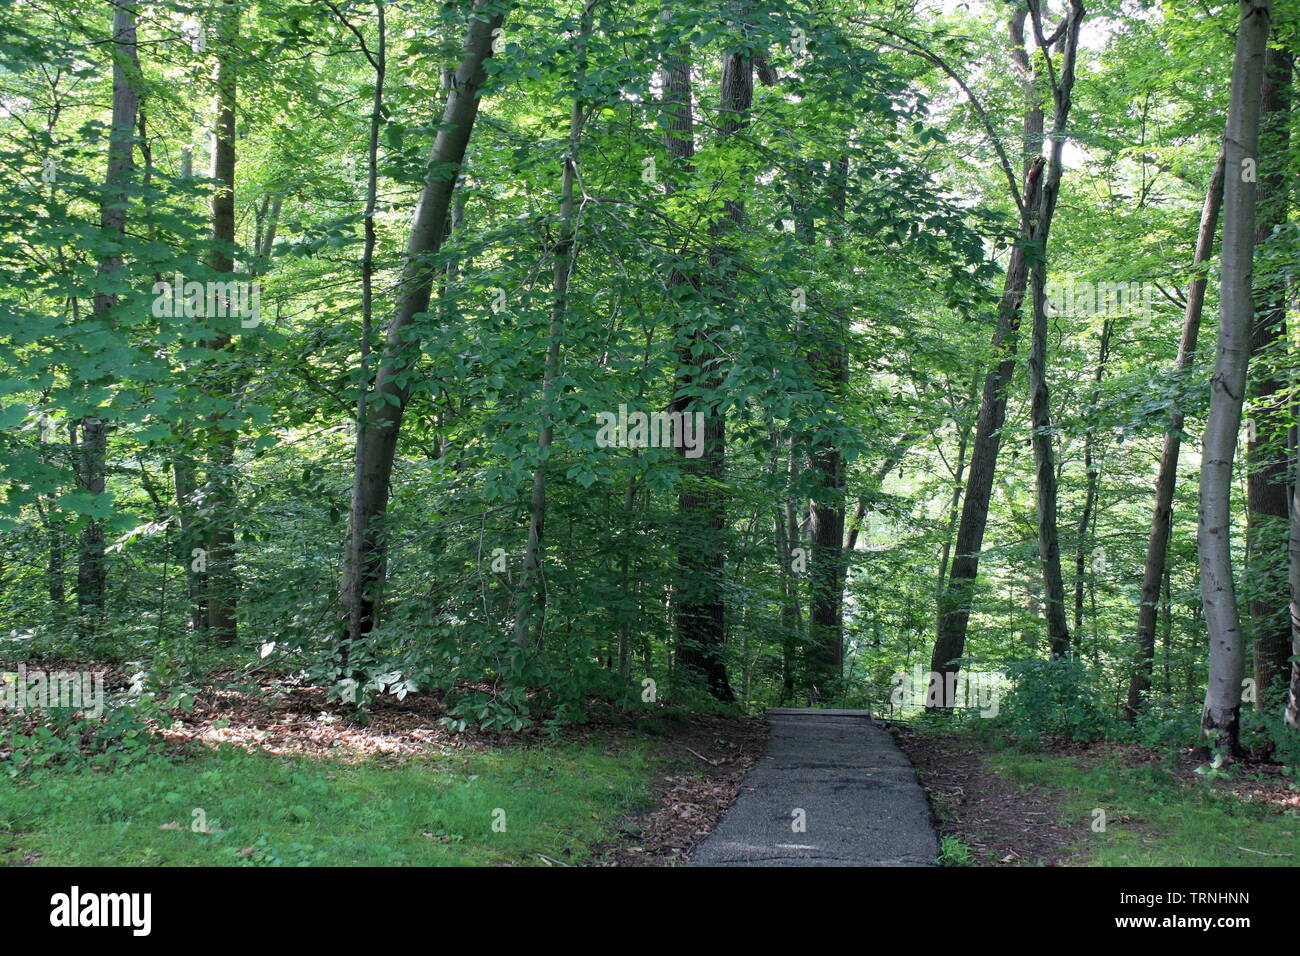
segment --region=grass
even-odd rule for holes
[[[226,746],[179,761],[154,758],[107,772],[83,764],[44,770],[0,784],[0,859],[15,865],[30,856],[40,865],[546,865],[547,860],[571,864],[589,858],[595,845],[612,836],[624,814],[650,806],[654,775],[669,758],[648,744],[558,743],[444,757],[373,759],[352,763],[320,758],[275,756]],[[194,831],[205,820],[210,833]]]
[[[955,836],[949,834],[945,834],[940,837],[940,850],[939,861],[941,865],[950,866],[973,866],[974,862],[970,847]]]
[[[1157,764],[1122,765],[1112,756],[1065,757],[1004,751],[992,757],[992,769],[1009,780],[1043,784],[1063,791],[1066,812],[1092,824],[1097,808],[1105,811],[1106,825],[1103,833],[1087,827],[1080,862],[1098,866],[1261,866],[1300,865],[1300,815],[1245,802],[1232,793],[1217,791],[1202,780],[1184,780]]]

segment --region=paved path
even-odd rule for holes
[[[689,866],[933,866],[939,851],[927,800],[913,769],[886,732],[860,711],[774,709],[767,711],[771,730],[768,752],[745,779],[739,797],[717,829],[696,849]]]

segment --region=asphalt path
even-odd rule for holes
[[[887,734],[862,711],[771,709],[766,715],[772,729],[767,754],[746,777],[738,798],[722,822],[694,853],[688,866],[934,866],[939,849],[928,802],[912,767]]]

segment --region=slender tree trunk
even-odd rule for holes
[[[1039,208],[1031,234],[1033,260],[1031,268],[1033,325],[1028,366],[1031,405],[1032,441],[1035,459],[1039,553],[1044,589],[1044,607],[1051,656],[1064,657],[1069,651],[1070,637],[1066,613],[1057,519],[1058,502],[1057,480],[1047,375],[1048,338],[1046,304],[1047,256],[1048,242],[1063,173],[1062,156],[1071,104],[1078,36],[1084,13],[1080,0],[1072,0],[1060,42],[1061,62],[1053,91],[1054,105],[1049,164],[1044,178]],[[1041,51],[1046,55],[1048,44],[1044,42],[1037,0],[1029,0],[1034,29]]]
[[[847,575],[847,554],[845,550],[845,460],[838,446],[828,440],[815,445],[810,460],[818,491],[812,505],[809,607],[808,675],[810,699],[832,699],[840,695],[844,664],[843,599]],[[848,321],[839,308],[820,309],[824,330],[808,360],[819,381],[819,387],[833,408],[845,398],[849,381]],[[836,165],[831,197],[842,215],[848,171],[847,159]],[[798,211],[808,246],[816,242],[816,225],[810,212]]]
[[[63,520],[51,508],[47,513],[47,531],[49,543],[49,549],[47,565],[47,589],[52,611],[51,618],[56,627],[61,627],[66,618],[65,561]]]
[[[236,570],[235,535],[233,517],[236,503],[233,474],[236,430],[226,416],[218,414],[209,417],[212,438],[206,480],[211,507],[206,546],[208,634],[222,644],[233,644],[237,636],[237,608],[239,583]],[[211,203],[212,248],[207,259],[207,265],[227,282],[234,273],[236,133],[237,74],[235,46],[239,35],[240,7],[226,0],[219,9],[215,78],[216,94],[211,175],[216,184]],[[228,353],[234,336],[224,330],[208,340],[207,346],[216,353]],[[217,372],[217,390],[228,396],[237,388],[230,374]],[[221,354],[219,361],[225,363],[230,355]]]
[[[47,535],[48,548],[46,569],[47,573],[46,587],[50,605],[50,618],[56,632],[61,633],[67,617],[65,526],[65,518],[59,508],[56,494],[38,495],[35,502]],[[49,453],[48,448],[58,438],[58,429],[42,417],[38,438],[41,446],[41,458],[43,463],[50,464],[54,456]]]
[[[196,519],[196,506],[194,496],[197,490],[195,463],[191,448],[192,434],[188,424],[181,422],[177,425],[179,450],[172,456],[172,466],[178,530],[176,541],[177,556],[185,573],[188,626],[193,634],[207,629],[207,617],[206,550],[202,548],[202,529]],[[179,177],[187,187],[193,184],[193,150],[188,146],[181,149]],[[181,371],[187,374],[186,364],[182,363]]]
[[[277,192],[268,198],[266,213],[261,222],[261,230],[259,240],[256,246],[256,263],[253,271],[258,274],[265,272],[271,256],[278,230],[278,225],[283,206],[284,192]],[[382,11],[382,2],[377,7]]]
[[[1288,550],[1289,617],[1290,623],[1292,659],[1289,670],[1289,680],[1284,715],[1286,726],[1300,730],[1300,453],[1296,453],[1297,475],[1292,485],[1289,521]]]
[[[704,422],[702,454],[688,459],[682,447],[682,481],[678,501],[678,564],[674,598],[678,669],[689,680],[703,680],[712,696],[729,703],[734,700],[723,655],[725,642],[725,612],[724,595],[726,517],[725,498],[719,487],[725,475],[725,415],[717,398],[703,402],[688,392],[701,385],[716,395],[721,379],[708,324],[698,324],[692,328],[677,328],[681,366],[671,410],[684,418],[702,413]],[[684,51],[673,50],[665,60],[665,91],[669,120],[665,136],[666,150],[688,170],[694,153],[689,62]],[[735,53],[723,61],[721,138],[728,138],[742,127],[752,94],[752,65],[749,58]],[[720,237],[742,220],[744,207],[729,202],[723,222],[714,223],[710,233]],[[669,281],[670,288],[679,287],[686,279],[676,273]]]
[[[957,662],[964,652],[965,640],[996,468],[997,458],[1006,416],[1007,388],[1016,368],[1015,349],[1027,276],[1024,241],[1028,239],[1028,223],[1022,223],[1020,240],[1011,251],[993,339],[993,351],[1001,358],[985,377],[972,447],[961,514],[948,581],[941,595],[936,641],[930,664],[932,672],[948,674],[958,670]],[[1031,162],[1025,176],[1023,192],[1025,208],[1033,208],[1037,203],[1043,168],[1041,159]]]
[[[1270,16],[1270,0],[1241,0],[1225,148],[1224,226],[1221,260],[1220,317],[1210,403],[1203,444],[1198,534],[1201,589],[1209,640],[1209,675],[1201,724],[1208,745],[1223,754],[1239,755],[1239,722],[1244,649],[1231,562],[1231,479],[1245,390],[1253,314],[1252,274],[1256,195],[1253,167],[1258,156],[1260,93]]]
[[[1034,75],[1029,62],[1023,30],[1027,11],[1019,7],[1008,22],[1013,59],[1023,82],[1027,106],[1023,122],[1022,147],[1023,177],[1018,240],[1011,250],[992,341],[996,365],[985,376],[958,532],[947,583],[941,590],[931,672],[955,675],[964,648],[983,540],[986,529],[1002,429],[1006,415],[1007,388],[1014,373],[1022,304],[1027,284],[1029,260],[1025,248],[1031,237],[1032,221],[1040,201],[1044,162],[1040,154],[1045,120],[1037,101]]]
[[[1085,433],[1084,444],[1086,486],[1084,506],[1077,526],[1076,541],[1074,594],[1074,629],[1077,639],[1081,637],[1086,573],[1088,565],[1087,556],[1089,550],[1091,525],[1096,504],[1099,479],[1099,468],[1095,465],[1094,456],[1095,433],[1091,425]],[[1096,408],[1109,355],[1109,345],[1113,324],[1110,319],[1105,319],[1101,331],[1097,365],[1089,405]]]
[[[1283,356],[1276,354],[1286,341],[1286,314],[1287,294],[1285,268],[1257,268],[1256,309],[1251,344],[1252,368],[1259,370],[1249,380],[1250,422],[1247,431],[1248,574],[1259,588],[1250,600],[1256,708],[1262,710],[1271,699],[1267,691],[1288,680],[1291,639],[1288,600],[1270,585],[1280,577],[1290,500],[1288,449],[1288,384],[1281,369]],[[1255,233],[1256,246],[1262,246],[1288,218],[1288,161],[1292,53],[1280,47],[1270,47],[1265,55],[1261,102],[1261,141],[1259,163],[1259,212]]]
[[[789,488],[793,481],[796,468],[796,454],[791,440],[786,464],[787,492],[773,516],[778,567],[781,573],[782,598],[781,613],[782,680],[780,700],[783,704],[793,699],[797,680],[798,650],[804,643],[803,615],[800,599],[800,585],[794,573],[794,550],[798,542],[798,526]],[[777,447],[777,436],[773,432],[773,447]]]
[[[634,591],[631,569],[631,544],[635,539],[633,523],[637,484],[634,476],[630,476],[624,502],[624,539],[625,545],[620,554],[621,591],[625,598],[630,600]],[[630,665],[631,643],[634,630],[634,617],[625,611],[619,633],[617,655],[619,680],[625,687],[630,675]]]
[[[357,430],[349,520],[352,527],[357,527],[362,519],[359,511],[363,498],[363,463],[366,459],[366,446],[369,424],[369,392],[371,381],[370,359],[374,309],[373,282],[376,242],[375,217],[377,209],[379,136],[383,120],[384,90],[387,62],[387,34],[384,3],[377,0],[377,48],[373,53],[358,30],[358,39],[374,73],[374,79],[367,147],[367,182],[364,214],[364,241],[361,267],[362,287],[362,330],[360,343],[356,411]],[[348,569],[359,568],[364,564],[364,535],[351,534],[349,540]],[[347,603],[349,637],[357,635],[362,631],[363,604],[357,600]],[[342,666],[347,667],[348,647],[342,650]],[[336,10],[336,17],[343,19],[342,13]],[[349,584],[345,578],[344,592]]]
[[[567,146],[561,179],[559,236],[553,251],[553,295],[542,389],[542,424],[537,445],[537,460],[534,470],[530,501],[530,518],[514,625],[514,640],[521,652],[542,644],[547,596],[542,564],[544,524],[547,505],[546,482],[546,461],[553,437],[558,374],[562,341],[567,321],[569,280],[576,261],[577,213],[574,196],[578,151],[584,119],[584,105],[580,94],[576,94],[571,109]],[[596,0],[589,0],[583,10],[575,49],[577,86],[581,88],[585,71],[585,48],[592,29],[592,11]]]
[[[409,236],[397,302],[376,371],[371,411],[358,435],[356,462],[362,479],[354,492],[350,523],[351,559],[345,581],[343,599],[347,614],[347,639],[356,639],[372,629],[385,575],[382,521],[388,502],[394,458],[401,422],[414,379],[413,365],[419,353],[407,339],[411,325],[428,308],[436,269],[431,263],[443,242],[448,211],[456,179],[479,107],[479,92],[485,80],[484,62],[491,56],[494,32],[500,29],[504,14],[486,12],[496,5],[489,0],[476,0],[460,63],[449,92],[429,162],[431,172],[422,189]]]
[[[936,605],[936,621],[953,548],[953,537],[960,518],[967,454],[974,426],[974,422],[968,422],[961,428],[956,458],[957,467],[953,477],[953,485],[949,507],[939,569],[936,579],[935,595]],[[967,407],[972,406],[978,393],[980,382],[978,375],[973,378],[967,399]]]
[[[123,243],[129,204],[129,188],[134,175],[133,138],[138,116],[140,68],[137,55],[136,6],[131,0],[120,0],[114,6],[112,53],[113,57],[113,106],[107,170],[99,224],[106,243],[115,250]],[[78,609],[78,638],[85,643],[91,642],[100,634],[106,610],[105,534],[103,520],[93,519],[84,524],[79,537],[77,587]],[[78,489],[97,497],[105,492],[107,427],[103,419],[93,414],[81,419],[77,464]],[[118,296],[112,291],[98,291],[93,298],[94,321],[106,326],[111,323]],[[123,258],[117,250],[100,258],[97,271],[102,280],[107,280],[123,269]]]
[[[1155,500],[1143,573],[1136,637],[1137,658],[1130,680],[1124,713],[1126,720],[1133,721],[1141,708],[1144,696],[1151,686],[1158,604],[1162,577],[1167,576],[1166,563],[1172,523],[1172,508],[1184,418],[1183,412],[1175,405],[1165,436],[1155,484]],[[1221,149],[1208,187],[1202,211],[1192,266],[1192,279],[1186,296],[1185,311],[1175,373],[1180,378],[1186,375],[1194,363],[1208,277],[1208,263],[1212,255],[1220,208],[1222,204],[1225,157]]]

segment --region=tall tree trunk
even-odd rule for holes
[[[1285,725],[1300,731],[1300,453],[1295,458],[1298,467],[1291,492],[1288,544],[1289,615],[1290,623],[1292,659],[1289,670],[1289,680],[1284,715]]]
[[[136,5],[128,0],[119,0],[114,7],[112,52],[113,58],[113,106],[106,179],[100,214],[100,230],[111,251],[99,260],[97,272],[101,278],[111,277],[124,267],[119,248],[125,237],[130,185],[134,175],[133,138],[138,116],[140,71],[137,53]],[[79,536],[77,588],[78,608],[78,638],[87,644],[99,636],[106,610],[105,524],[97,518],[85,523]],[[97,497],[105,492],[107,425],[94,413],[81,418],[77,465],[78,489]],[[99,291],[93,298],[94,321],[108,327],[118,298],[115,292]]]
[[[1085,434],[1084,447],[1086,483],[1085,500],[1077,528],[1076,539],[1074,597],[1074,631],[1077,639],[1081,636],[1085,585],[1091,526],[1096,505],[1100,469],[1095,464],[1095,433],[1090,425]],[[1096,408],[1109,355],[1110,338],[1114,324],[1109,318],[1104,320],[1100,336],[1097,366],[1094,375],[1094,383],[1089,402],[1090,407]]]
[[[236,430],[226,416],[215,414],[208,418],[212,436],[206,477],[210,515],[206,545],[207,621],[209,636],[223,644],[233,644],[237,636],[238,583],[233,516],[236,504],[233,474]],[[235,59],[239,27],[240,7],[230,0],[224,0],[218,15],[215,80],[216,92],[211,175],[216,184],[211,201],[211,249],[206,264],[225,281],[231,280],[234,269],[237,69]],[[223,330],[206,343],[214,352],[227,353],[234,336]],[[229,396],[237,387],[230,373],[218,371],[216,390]],[[223,354],[218,361],[225,363],[229,356]]]
[[[206,629],[208,619],[205,550],[200,547],[202,540],[202,529],[196,519],[196,472],[191,443],[193,430],[186,423],[182,422],[177,425],[179,450],[173,455],[172,464],[178,533],[176,541],[177,556],[185,572],[188,626],[191,632],[196,633]],[[189,146],[182,148],[179,177],[188,188],[193,183],[193,151]],[[187,367],[182,363],[182,372]]]
[[[790,491],[796,471],[796,454],[791,439],[786,463],[787,490],[773,516],[778,567],[781,573],[782,602],[780,616],[782,659],[780,703],[784,704],[793,699],[797,680],[798,650],[804,643],[803,617],[800,596],[800,585],[794,574],[794,549],[798,543],[798,524]],[[774,448],[779,444],[774,430],[771,440]]]
[[[725,499],[719,488],[725,474],[725,417],[717,397],[720,376],[708,321],[701,320],[692,328],[677,328],[680,368],[671,410],[684,417],[703,413],[703,445],[700,456],[688,459],[682,447],[682,481],[678,501],[678,564],[674,600],[678,669],[688,681],[703,681],[712,696],[729,703],[734,700],[724,661],[725,627],[724,587],[726,518]],[[666,57],[664,90],[669,120],[665,134],[666,150],[689,170],[694,151],[690,65],[684,51],[674,50]],[[733,53],[724,60],[721,101],[723,117],[720,135],[725,139],[740,129],[752,95],[752,65],[748,57]],[[743,206],[728,202],[724,219],[737,226],[743,216]],[[688,393],[700,385],[715,395],[706,402]],[[721,237],[729,230],[719,221],[712,226],[711,234]],[[668,280],[671,289],[687,281],[678,273]]]
[[[1208,745],[1224,754],[1239,755],[1239,719],[1244,649],[1231,562],[1231,491],[1232,469],[1241,421],[1253,318],[1252,272],[1256,195],[1253,171],[1258,154],[1261,79],[1271,11],[1270,0],[1241,0],[1225,148],[1224,226],[1221,260],[1220,317],[1210,403],[1203,444],[1198,533],[1200,581],[1209,641],[1209,674],[1201,723]]]
[[[61,635],[67,616],[65,526],[65,517],[58,507],[57,494],[37,495],[35,503],[45,528],[48,544],[46,589],[50,604],[50,619],[55,631]],[[42,462],[48,464],[55,458],[46,449],[58,439],[58,427],[43,416],[38,434]]]
[[[352,556],[343,586],[343,603],[347,613],[347,639],[357,639],[373,628],[385,572],[382,520],[388,502],[394,458],[401,422],[414,378],[415,349],[407,339],[412,322],[428,308],[436,270],[432,262],[443,242],[448,211],[456,179],[479,107],[479,92],[485,80],[484,62],[491,55],[494,32],[500,29],[504,14],[487,12],[497,5],[491,0],[476,0],[464,43],[463,54],[445,104],[441,123],[429,158],[431,172],[422,189],[409,236],[400,284],[400,294],[387,330],[371,400],[372,409],[358,435],[356,463],[362,477],[353,495],[349,532]]]
[[[552,303],[542,387],[542,424],[538,440],[530,501],[530,518],[514,625],[514,640],[521,652],[542,644],[547,596],[542,564],[544,524],[547,505],[546,482],[546,460],[553,437],[558,372],[562,339],[567,321],[569,280],[576,260],[577,213],[574,200],[574,188],[579,144],[584,120],[584,106],[581,94],[576,93],[571,110],[567,146],[561,178],[559,235],[554,248]],[[585,48],[592,29],[592,11],[596,0],[588,0],[583,10],[575,49],[576,69],[575,83],[580,90],[585,74]]]
[[[1028,223],[1022,223],[1020,241],[1012,249],[993,338],[993,352],[1001,358],[985,377],[972,447],[964,497],[948,580],[941,595],[935,647],[931,659],[931,671],[945,674],[957,671],[964,648],[975,583],[995,475],[997,458],[1006,416],[1007,389],[1016,367],[1015,351],[1027,275],[1024,241],[1028,239]],[[1043,169],[1042,159],[1031,162],[1025,176],[1023,192],[1026,209],[1037,204]]]
[[[364,240],[361,266],[362,288],[362,326],[360,343],[356,409],[356,441],[349,521],[354,528],[360,521],[358,509],[362,500],[362,463],[366,458],[366,444],[369,422],[369,390],[371,379],[370,362],[374,307],[373,284],[375,250],[377,241],[375,219],[377,208],[379,137],[383,121],[384,91],[387,63],[387,33],[384,3],[376,0],[377,49],[372,52],[362,33],[356,29],[355,34],[374,72],[374,79],[367,145],[367,176],[364,214]],[[354,534],[349,536],[348,568],[361,568],[364,558],[364,536]],[[349,637],[359,634],[362,627],[362,604],[354,601],[347,604]],[[273,237],[273,225],[268,231],[267,247],[268,255]],[[335,15],[346,23],[341,11],[334,9]],[[346,666],[347,650],[345,646],[342,663]]]
[[[1027,105],[1022,134],[1023,179],[1018,240],[1011,249],[991,346],[996,364],[985,377],[950,573],[940,595],[935,644],[931,660],[931,672],[955,674],[964,648],[993,486],[1006,409],[1006,390],[1015,371],[1017,342],[1029,265],[1025,247],[1030,238],[1032,219],[1040,201],[1044,161],[1040,154],[1045,119],[1034,90],[1035,81],[1026,50],[1024,35],[1025,9],[1020,7],[1011,16],[1009,27],[1013,59],[1022,78]]]
[[[633,526],[637,484],[635,476],[629,476],[627,489],[624,500],[623,514],[624,520],[623,529],[625,545],[620,554],[620,562],[621,592],[625,600],[631,601],[634,590],[631,562],[632,542],[636,539]],[[625,609],[618,637],[617,656],[617,665],[620,684],[626,686],[630,673],[630,659],[635,617]]]
[[[1065,656],[1069,650],[1070,635],[1067,621],[1057,522],[1057,480],[1047,375],[1048,338],[1046,304],[1047,256],[1048,242],[1063,173],[1062,156],[1071,104],[1079,32],[1084,13],[1081,0],[1071,0],[1060,41],[1061,63],[1053,90],[1054,108],[1049,162],[1031,235],[1033,261],[1031,268],[1033,324],[1028,369],[1031,402],[1032,442],[1035,458],[1039,554],[1044,588],[1044,605],[1050,653],[1055,657]],[[1048,57],[1049,43],[1044,39],[1038,0],[1029,0],[1032,22],[1041,53]]]
[[[1126,720],[1133,721],[1141,708],[1144,696],[1151,686],[1158,605],[1162,578],[1166,575],[1168,544],[1171,536],[1172,508],[1184,418],[1182,410],[1175,405],[1171,410],[1171,419],[1165,434],[1155,485],[1155,499],[1143,573],[1136,637],[1137,658],[1130,680],[1124,712]],[[1214,240],[1223,194],[1225,158],[1221,149],[1208,187],[1202,211],[1192,266],[1192,277],[1186,297],[1184,317],[1175,373],[1180,378],[1186,375],[1194,363],[1208,277],[1208,264],[1213,252]]]
[[[953,548],[953,536],[958,524],[960,513],[968,448],[974,426],[973,422],[968,421],[961,429],[956,456],[956,470],[953,476],[953,485],[949,507],[939,569],[936,578],[935,596],[936,602],[936,619],[939,612],[939,605],[943,592]],[[966,402],[967,409],[974,404],[980,384],[980,378],[977,374],[972,380]]]
[[[1287,294],[1285,268],[1259,268],[1255,290],[1256,316],[1251,339],[1252,367],[1258,370],[1250,379],[1251,420],[1247,432],[1248,574],[1260,589],[1249,602],[1252,627],[1256,709],[1263,709],[1271,698],[1267,691],[1288,678],[1291,638],[1288,600],[1272,586],[1282,567],[1289,506],[1288,417],[1292,410],[1287,399],[1288,385],[1280,368],[1283,358],[1276,353],[1286,340],[1286,314]],[[1261,247],[1288,218],[1288,158],[1292,53],[1275,46],[1266,51],[1261,98],[1261,140],[1259,162],[1259,206],[1254,242]]]
[[[809,459],[817,490],[812,506],[809,608],[808,672],[810,700],[839,697],[843,674],[844,652],[843,625],[843,599],[847,575],[847,554],[845,550],[845,460],[838,446],[829,440],[816,443]],[[849,380],[848,320],[841,310],[833,306],[820,309],[824,330],[808,360],[830,407],[839,406],[847,392]],[[847,158],[835,164],[830,197],[843,217],[848,173]],[[802,212],[804,237],[810,246],[816,242],[816,226],[811,212]]]
[[[189,625],[191,631],[197,633],[206,630],[208,620],[205,549],[200,548],[200,529],[196,524],[194,496],[197,492],[194,461],[187,447],[188,431],[179,436],[183,447],[173,458],[173,475],[178,522],[178,558],[185,569]]]

